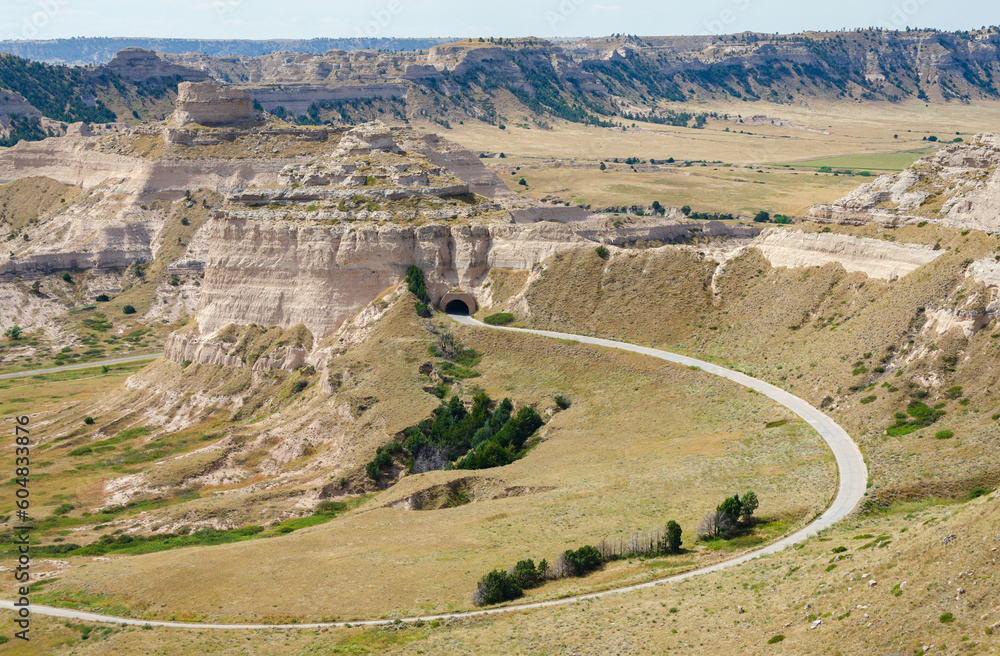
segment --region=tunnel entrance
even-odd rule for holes
[[[439,308],[449,314],[471,316],[476,312],[478,308],[476,300],[473,295],[458,289],[454,289],[443,296],[438,303]]]
[[[467,316],[470,315],[470,309],[464,301],[456,299],[448,302],[445,308],[446,313],[451,314]]]

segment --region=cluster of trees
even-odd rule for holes
[[[47,117],[57,121],[70,122],[80,121],[104,123],[114,121],[117,117],[99,98],[91,106],[85,101],[85,97],[94,97],[113,84],[116,88],[121,82],[109,74],[91,76],[81,69],[35,62],[2,52],[0,56],[0,88],[18,92],[34,107]]]
[[[42,128],[40,119],[36,117],[29,117],[18,115],[12,115],[9,120],[9,127],[6,136],[0,136],[0,147],[10,147],[21,141],[36,141],[44,139],[55,134]]]
[[[705,515],[698,529],[698,533],[701,538],[706,540],[717,539],[728,539],[753,526],[755,522],[754,514],[759,505],[758,497],[752,490],[743,495],[742,499],[737,495],[727,498],[713,511]]]
[[[525,443],[544,423],[539,414],[530,406],[523,406],[515,414],[513,404],[507,397],[496,405],[485,392],[479,392],[474,396],[471,410],[467,409],[457,394],[434,410],[431,417],[403,431],[403,441],[391,443],[378,449],[374,460],[366,465],[366,472],[371,480],[379,480],[397,456],[405,459],[408,470],[413,470],[415,460],[425,454],[427,462],[444,459],[454,469],[482,469],[506,465],[526,455]]]
[[[495,569],[481,578],[473,595],[473,603],[478,606],[491,605],[519,598],[525,590],[540,586],[547,580],[569,577],[582,577],[611,561],[631,557],[668,555],[681,553],[682,531],[677,522],[670,520],[663,529],[641,534],[643,538],[640,543],[635,540],[636,536],[620,543],[635,545],[635,550],[622,549],[617,551],[609,548],[610,542],[602,541],[600,548],[589,545],[564,551],[551,566],[544,558],[536,565],[532,559],[521,560],[507,570]],[[651,544],[646,542],[645,538],[654,534],[659,537]]]

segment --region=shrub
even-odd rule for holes
[[[345,511],[347,508],[347,503],[336,501],[331,501],[323,501],[318,504],[316,511],[317,514],[334,514]]]
[[[188,218],[187,217],[183,217],[181,220],[181,224],[184,226],[186,226],[190,225],[190,222]]]
[[[875,395],[871,395],[863,398],[860,401],[861,404],[868,404],[873,402],[877,400],[877,396]]]
[[[432,311],[429,305],[423,302],[415,302],[415,309],[416,313],[419,317],[426,318],[430,318],[432,315]]]
[[[942,430],[935,433],[935,439],[943,440],[947,439],[951,439],[954,435],[953,431],[949,430]]]
[[[603,559],[599,551],[594,546],[586,545],[574,551],[570,550],[565,551],[561,557],[566,570],[570,575],[579,577],[597,569],[603,564]]]
[[[96,302],[110,302],[110,298],[107,294],[103,294],[103,293],[98,295],[95,299]]]
[[[477,589],[472,600],[475,606],[492,605],[519,598],[524,594],[512,576],[502,570],[493,570],[484,576],[477,585]]]
[[[763,223],[770,222],[771,218],[769,212],[765,211],[760,211],[754,216],[753,221]]]
[[[13,341],[19,340],[22,335],[22,329],[16,325],[12,325],[5,331],[4,335]]]
[[[963,396],[963,386],[953,386],[947,390],[944,394],[945,397],[952,400],[960,398]]]
[[[596,254],[603,260],[608,260],[610,256],[610,252],[605,245],[599,245],[595,250]]]
[[[981,487],[977,487],[972,489],[969,493],[968,497],[970,500],[978,498],[987,494],[989,494],[990,490],[986,488]]]
[[[777,634],[768,640],[768,644],[776,644],[782,642],[785,638],[786,637],[782,634]]]
[[[96,422],[94,418],[90,416],[86,416],[83,421],[87,425],[92,425]]]
[[[564,396],[560,394],[555,397],[554,400],[558,408],[563,410],[567,409],[572,405],[571,401]]]
[[[62,279],[66,282],[71,284],[73,283],[73,279],[69,272],[64,272],[63,276],[62,274]]]
[[[485,317],[484,322],[488,324],[500,326],[507,325],[513,322],[515,318],[512,313],[503,312],[497,313]]]
[[[125,305],[123,308],[123,313],[127,315],[135,314],[136,313],[136,309],[131,305]]]
[[[375,459],[366,465],[366,474],[372,481],[377,481],[381,478],[383,470],[392,464],[392,457],[380,447],[377,451]]]
[[[948,624],[953,623],[954,619],[953,613],[947,612],[939,616],[939,620],[941,623]]]
[[[290,391],[294,394],[300,393],[307,388],[309,383],[308,380],[301,379],[294,382]]]

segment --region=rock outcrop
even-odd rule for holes
[[[1000,135],[985,133],[976,136],[971,142],[948,145],[934,155],[922,158],[911,167],[899,174],[881,176],[871,183],[863,185],[835,203],[815,205],[806,217],[819,222],[859,225],[874,223],[890,226],[927,221],[965,229],[977,229],[993,233],[1000,232]]]
[[[936,259],[942,252],[917,244],[904,244],[832,233],[812,233],[779,229],[768,229],[752,242],[751,246],[758,248],[774,267],[799,267],[820,266],[832,262],[840,263],[848,272],[862,272],[872,278],[890,279],[903,277],[917,268]]]
[[[119,51],[105,66],[123,79],[132,82],[143,82],[149,80],[168,78],[178,78],[190,81],[202,81],[210,79],[210,74],[170,62],[162,58],[154,51],[137,47],[128,47]]]
[[[344,322],[389,288],[401,283],[409,266],[416,265],[426,270],[428,292],[435,301],[456,286],[476,292],[492,266],[526,270],[561,249],[590,244],[563,226],[546,223],[524,228],[508,224],[459,226],[430,225],[413,228],[390,226],[355,229],[232,217],[216,218],[208,227],[210,244],[197,319],[202,336],[234,323],[289,327],[302,322],[319,340],[334,333]]]
[[[254,109],[250,93],[245,89],[224,86],[210,82],[181,82],[178,86],[178,94],[176,108],[169,122],[176,127],[192,124],[214,127],[240,125],[259,119],[258,113]]]

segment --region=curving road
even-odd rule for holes
[[[453,319],[463,325],[530,334],[628,351],[695,368],[732,381],[765,395],[791,410],[812,426],[826,442],[835,455],[840,478],[837,496],[825,512],[808,526],[766,547],[720,563],[673,576],[648,582],[580,596],[474,611],[396,619],[302,624],[212,624],[130,619],[54,607],[31,605],[31,611],[37,614],[95,622],[181,628],[230,630],[241,629],[312,629],[324,627],[365,626],[483,616],[564,605],[680,581],[697,576],[730,568],[754,559],[781,551],[788,547],[802,542],[847,516],[863,498],[867,484],[867,468],[859,448],[838,424],[802,399],[768,383],[714,364],[661,350],[605,339],[555,332],[486,325],[469,317],[452,315]],[[0,608],[14,610],[13,602],[0,599]]]

